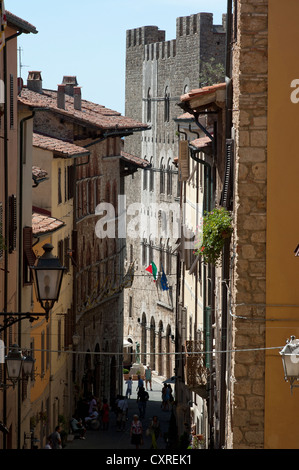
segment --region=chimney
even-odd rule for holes
[[[73,91],[74,87],[78,85],[76,76],[64,76],[63,79],[62,83],[65,85],[65,93],[70,96],[73,96],[74,92]]]
[[[39,93],[43,93],[42,88],[42,81],[41,72],[39,71],[29,71],[28,73],[27,84],[27,88],[32,91]]]
[[[65,109],[65,85],[63,84],[59,85],[58,84],[57,99],[57,107],[61,109]]]
[[[81,111],[81,87],[77,86],[76,85],[73,89],[74,95],[74,109]]]

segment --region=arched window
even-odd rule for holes
[[[142,247],[142,263],[143,265],[147,265],[147,247],[146,238],[143,238]]]
[[[165,122],[169,122],[170,112],[170,94],[169,89],[167,86],[165,90],[164,103],[164,120]]]
[[[108,181],[106,185],[105,198],[105,202],[110,203],[110,185]]]
[[[160,193],[164,193],[165,191],[165,173],[164,160],[162,157],[160,165]]]
[[[169,158],[167,166],[167,194],[170,195],[172,194],[172,177],[171,166],[171,162]]]
[[[147,190],[148,180],[148,171],[146,167],[143,171],[143,190]],[[144,159],[146,160],[146,156]]]
[[[150,164],[151,162],[150,176],[149,189],[150,191],[154,191],[154,176],[153,161],[153,157],[151,157]]]
[[[149,87],[147,97],[147,122],[150,122],[151,120],[151,90]]]

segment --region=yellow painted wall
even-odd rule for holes
[[[299,29],[298,25],[299,9],[299,0],[288,0],[285,5],[279,0],[269,0],[269,39],[269,50],[268,129],[267,196],[267,298],[266,347],[270,348],[284,345],[287,338],[293,335],[299,338],[299,258],[294,256],[294,250],[299,242],[298,191],[299,159],[298,139],[299,123],[299,104],[292,103],[291,94],[294,90],[291,86],[292,81],[299,78]],[[265,430],[265,448],[299,448],[299,389],[295,389],[291,396],[289,384],[285,382],[279,350],[273,349],[266,352]]]

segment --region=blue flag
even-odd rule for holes
[[[161,279],[160,283],[161,281],[161,286],[163,291],[168,290],[169,290],[169,288],[167,278],[164,271],[163,266],[162,269],[162,274]]]

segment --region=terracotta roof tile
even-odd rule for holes
[[[206,137],[199,138],[194,140],[190,142],[190,145],[199,149],[201,148],[205,148],[211,145],[212,142],[210,138],[206,136]]]
[[[57,106],[57,91],[47,90],[43,90],[43,93],[34,92],[25,87],[24,86],[18,98],[19,102],[28,106],[35,107],[48,108],[48,109],[77,121],[81,121],[82,124],[92,126],[104,130],[142,130],[148,129],[148,125],[136,121],[128,117],[123,116],[118,112],[97,104],[81,99],[81,110],[76,110],[74,107],[74,98],[66,94],[65,95],[65,109],[62,109]]]
[[[33,212],[32,215],[32,231],[35,236],[38,235],[42,235],[53,232],[59,229],[65,225],[63,221],[47,215],[38,213],[39,212]]]
[[[137,166],[141,168],[147,168],[151,167],[151,164],[146,160],[136,156],[130,154],[123,151],[121,151],[121,158],[124,160],[136,165]]]
[[[90,152],[86,149],[63,140],[51,137],[36,133],[33,133],[33,146],[39,148],[48,150],[56,153],[63,157],[69,157],[74,156],[80,154],[84,154],[88,155]]]
[[[187,93],[181,96],[180,99],[182,101],[188,101],[198,96],[206,95],[214,93],[220,90],[225,90],[226,88],[226,83],[219,83],[221,84],[216,84],[197,89],[194,89]]]
[[[46,178],[48,175],[47,171],[43,170],[40,168],[36,166],[32,166],[32,175],[33,179],[37,180]]]

